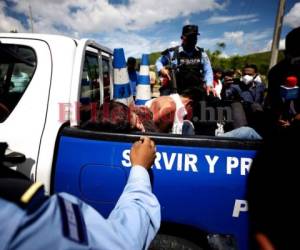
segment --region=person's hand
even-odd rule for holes
[[[168,78],[168,80],[171,80],[171,78],[169,70],[164,67],[160,70],[160,72],[162,75],[163,76]]]
[[[284,128],[286,128],[290,126],[290,122],[286,120],[280,120],[282,119],[278,120],[279,127],[280,126]]]
[[[132,166],[138,165],[142,166],[148,170],[149,169],[150,169],[154,162],[155,158],[156,149],[154,141],[147,137],[142,136],[139,141],[135,142],[132,147],[130,153],[130,158]]]
[[[207,95],[210,95],[211,92],[215,98],[217,95],[216,90],[211,86],[206,86],[206,89]]]

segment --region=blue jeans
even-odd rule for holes
[[[253,128],[247,127],[242,127],[238,128],[220,135],[218,136],[221,137],[228,137],[241,139],[254,140],[262,140],[262,138]]]
[[[182,135],[195,135],[195,131],[194,126],[192,122],[188,120],[184,120],[183,123],[182,131]]]

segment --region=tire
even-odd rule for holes
[[[178,237],[170,235],[160,234],[158,234],[154,239],[151,244],[148,250],[204,250],[204,248],[202,248],[194,243],[188,240]]]

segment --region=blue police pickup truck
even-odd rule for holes
[[[0,139],[8,143],[10,151],[23,153],[26,158],[25,162],[15,165],[16,170],[25,174],[33,180],[43,182],[48,193],[64,191],[76,195],[106,216],[110,213],[122,191],[127,179],[130,167],[129,152],[132,143],[139,138],[139,134],[110,133],[81,129],[80,124],[83,114],[96,111],[103,102],[112,98],[113,88],[112,51],[90,40],[79,40],[53,35],[2,33],[0,37]],[[161,203],[162,213],[162,224],[159,234],[152,244],[151,249],[248,249],[248,210],[245,192],[247,177],[253,159],[259,146],[259,142],[207,136],[187,136],[164,134],[150,134],[157,144],[157,155],[152,171],[153,190]],[[79,102],[87,98],[95,105],[88,105]]]

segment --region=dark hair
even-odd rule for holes
[[[139,118],[144,127],[146,132],[158,132],[158,130],[153,120],[153,114],[147,107],[143,106],[138,106],[140,107],[134,107],[132,111],[134,111]]]
[[[130,123],[130,111],[129,107],[121,103],[114,101],[109,101],[111,102],[106,102],[100,106],[100,108],[98,112],[97,117],[95,121],[91,121],[86,124],[82,126],[83,128],[108,132],[129,132],[131,128]]]
[[[182,91],[180,95],[184,97],[186,97],[190,98],[193,102],[197,102],[202,101],[205,99],[206,93],[205,89],[202,87],[193,87],[186,89]]]
[[[184,27],[183,25],[182,32],[182,36],[196,35],[200,35],[198,31],[198,26],[196,25],[185,25]]]
[[[226,76],[233,77],[235,73],[233,69],[229,69],[225,71],[224,72],[224,78]]]
[[[250,223],[252,234],[259,232],[265,234],[271,241],[276,249],[297,249],[299,239],[297,234],[299,232],[293,228],[298,225],[300,209],[297,200],[300,192],[299,185],[299,160],[298,156],[299,152],[297,145],[300,140],[300,129],[299,125],[294,125],[283,134],[273,138],[265,143],[263,149],[259,152],[252,165],[248,181],[248,189],[247,198],[249,203]]]
[[[286,53],[292,55],[300,56],[300,46],[299,48],[300,40],[300,27],[294,29],[287,34],[285,44],[286,42]]]
[[[213,72],[214,74],[217,73],[223,73],[223,69],[216,67],[217,68],[213,68]]]
[[[251,68],[254,69],[254,70],[256,74],[258,70],[257,65],[253,64],[246,64],[243,68],[243,69],[247,68]]]
[[[131,112],[134,112],[138,116],[144,127],[146,132],[156,132],[158,131],[154,123],[153,119],[153,115],[151,111],[146,107],[133,107],[132,110],[127,106],[121,103],[115,101],[111,101],[103,104],[100,108],[97,115],[97,119],[94,121],[90,121],[82,126],[82,128],[87,129],[108,132],[123,133],[127,133],[133,131],[130,124]]]
[[[127,65],[135,65],[136,63],[136,59],[133,57],[129,57],[127,60]]]

